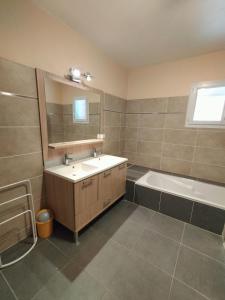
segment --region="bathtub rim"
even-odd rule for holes
[[[158,188],[149,184],[145,183],[140,183],[139,181],[143,180],[143,177],[147,176],[150,172],[151,173],[162,175],[166,175],[172,177],[179,178],[183,178],[187,180],[190,180],[203,183],[203,184],[215,186],[225,189],[225,187],[223,186],[202,181],[189,178],[186,177],[173,175],[169,173],[161,172],[150,170],[148,172],[138,179],[135,183],[135,185],[144,186],[142,187],[148,188],[161,192],[169,194],[185,199],[187,199],[193,202],[197,202],[203,204],[217,208],[222,210],[225,211],[225,202],[223,206],[217,203],[213,203],[207,200],[202,199],[197,197],[191,197],[187,195],[184,195],[166,190],[162,188]]]

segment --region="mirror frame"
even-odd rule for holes
[[[37,89],[38,93],[39,113],[40,121],[40,125],[42,145],[43,160],[46,161],[49,159],[49,144],[48,139],[47,116],[46,99],[45,86],[45,77],[47,76],[57,81],[68,85],[79,89],[87,90],[91,92],[96,93],[100,95],[100,132],[98,133],[103,133],[104,128],[103,123],[104,125],[104,116],[103,112],[104,100],[104,92],[101,90],[94,88],[90,87],[87,85],[83,83],[78,83],[71,81],[68,79],[48,72],[37,68],[36,69]],[[88,139],[85,139],[86,143],[88,142]]]

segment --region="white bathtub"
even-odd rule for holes
[[[169,175],[157,172],[150,171],[142,177],[138,180],[137,180],[136,184],[156,190],[175,195],[198,202],[202,203],[219,208],[225,210],[225,187],[219,186],[198,181],[181,177]]]

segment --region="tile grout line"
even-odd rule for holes
[[[213,300],[209,298],[205,295],[201,293],[201,292],[190,286],[183,281],[177,278],[176,277],[176,281],[177,281],[190,289],[194,291],[198,294],[205,298],[207,300]]]
[[[38,154],[42,153],[42,151],[36,151],[34,152],[25,153],[21,154],[8,156],[4,156],[0,157],[0,159],[5,159],[18,157],[31,155]]]
[[[53,246],[54,246],[54,248],[58,250],[65,258],[69,258],[68,257],[57,245],[56,246],[54,242],[53,242],[49,239],[47,239],[48,242]]]
[[[182,241],[181,246],[186,248],[198,254],[216,262],[220,264],[225,267],[225,262],[220,261],[213,257],[208,255],[208,254],[202,252],[185,244],[184,245]]]
[[[0,271],[0,273],[3,279],[7,285],[9,289],[12,293],[15,299],[18,300],[18,296],[17,298],[16,294],[10,284],[2,271]]]
[[[189,218],[189,223],[192,224],[191,221],[192,223],[193,210],[194,212],[194,206],[195,202],[193,201],[191,212],[190,219]]]
[[[196,249],[183,243],[183,231],[182,234],[180,242],[179,241],[172,238],[158,231],[151,228],[146,227],[148,226],[142,226],[146,229],[145,230],[151,231],[158,234],[159,235],[171,241],[175,242],[181,246],[185,247],[197,253],[215,261],[215,262],[219,263],[223,265],[225,265],[223,262],[218,260],[211,256],[207,255],[207,254]],[[191,224],[181,221],[166,215],[168,217],[184,223],[184,227],[185,229],[187,225],[190,225],[198,228],[199,229],[211,234],[218,236],[218,235],[212,232],[206,231],[208,230],[203,229]],[[153,215],[159,214],[163,214],[159,212],[153,210]],[[134,223],[138,224],[137,222],[133,221]],[[149,209],[145,207],[143,207],[146,209]],[[184,232],[184,229],[183,230]]]
[[[0,129],[3,128],[40,128],[40,125],[0,125]]]
[[[179,243],[179,247],[178,250],[175,264],[174,269],[172,276],[172,278],[169,292],[168,299],[170,299],[173,285],[175,274],[178,261],[181,249],[181,247],[183,240],[185,230],[186,224],[185,222],[184,225],[182,234],[181,239]]]

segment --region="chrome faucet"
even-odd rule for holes
[[[97,152],[96,148],[94,148],[93,153],[93,157],[96,158],[97,156]]]
[[[69,162],[73,160],[73,158],[68,156],[70,155],[66,153],[65,152],[64,159],[64,164],[67,166],[69,166]]]

